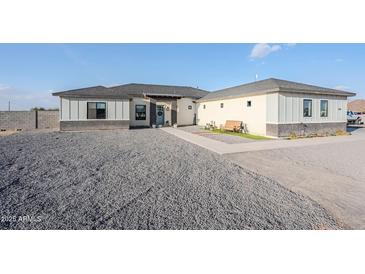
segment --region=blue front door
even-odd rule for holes
[[[164,125],[164,106],[162,105],[157,105],[156,108],[156,125]]]

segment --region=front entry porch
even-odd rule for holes
[[[156,126],[172,126],[177,123],[177,100],[176,98],[162,97],[150,97],[150,125],[151,127]]]

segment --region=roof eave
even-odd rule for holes
[[[124,95],[121,96],[115,95],[112,96],[108,95],[90,95],[72,94],[61,94],[63,95],[58,95],[59,97],[66,98],[79,98],[86,99],[84,98],[93,99],[130,99],[133,97]]]
[[[335,91],[327,90],[329,91],[311,90],[294,89],[290,89],[280,88],[280,92],[296,93],[301,92],[299,93],[316,94],[333,95],[342,96],[351,97],[356,95],[356,93],[351,92],[341,91],[333,90]]]

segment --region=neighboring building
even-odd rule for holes
[[[347,108],[348,106],[348,110],[358,114],[365,114],[365,99],[356,99],[358,100],[354,100],[348,103]]]
[[[287,136],[293,133],[300,135],[315,133],[332,133],[338,130],[346,130],[347,97],[356,95],[354,93],[270,78],[266,80],[259,81],[213,92],[209,92],[199,89],[190,87],[138,84],[130,84],[107,88],[100,86],[54,93],[52,94],[60,97],[60,130],[106,129],[138,127],[148,127],[155,125],[170,126],[176,124],[180,126],[197,124],[201,126],[212,123],[219,127],[224,125],[227,120],[236,120],[242,122],[249,133],[278,137]]]
[[[196,114],[194,101],[204,96],[209,92],[199,89],[190,87],[158,85],[138,84],[133,83],[109,88],[102,86],[98,86],[86,88],[53,93],[53,96],[60,96],[60,130],[109,129],[139,127],[149,127],[153,125],[170,126],[176,124],[180,126],[195,124]]]
[[[255,134],[279,137],[287,136],[293,133],[300,135],[304,135],[312,133],[332,133],[338,130],[346,130],[347,97],[356,95],[354,93],[315,86],[271,78],[269,79],[246,84],[213,92],[198,100],[197,109],[197,120],[199,125],[214,122],[217,127],[223,126],[226,120],[235,120],[242,121],[249,132]]]

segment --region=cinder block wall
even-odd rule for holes
[[[37,111],[39,112],[33,111],[0,111],[0,130],[18,130],[16,129],[24,130],[45,129],[50,128],[48,129],[59,128],[59,111]]]
[[[55,129],[59,128],[59,111],[38,111],[38,129]]]
[[[3,129],[8,130],[15,130],[19,129],[24,130],[31,130],[36,128],[36,115],[35,111],[0,111],[0,129],[3,130]]]

